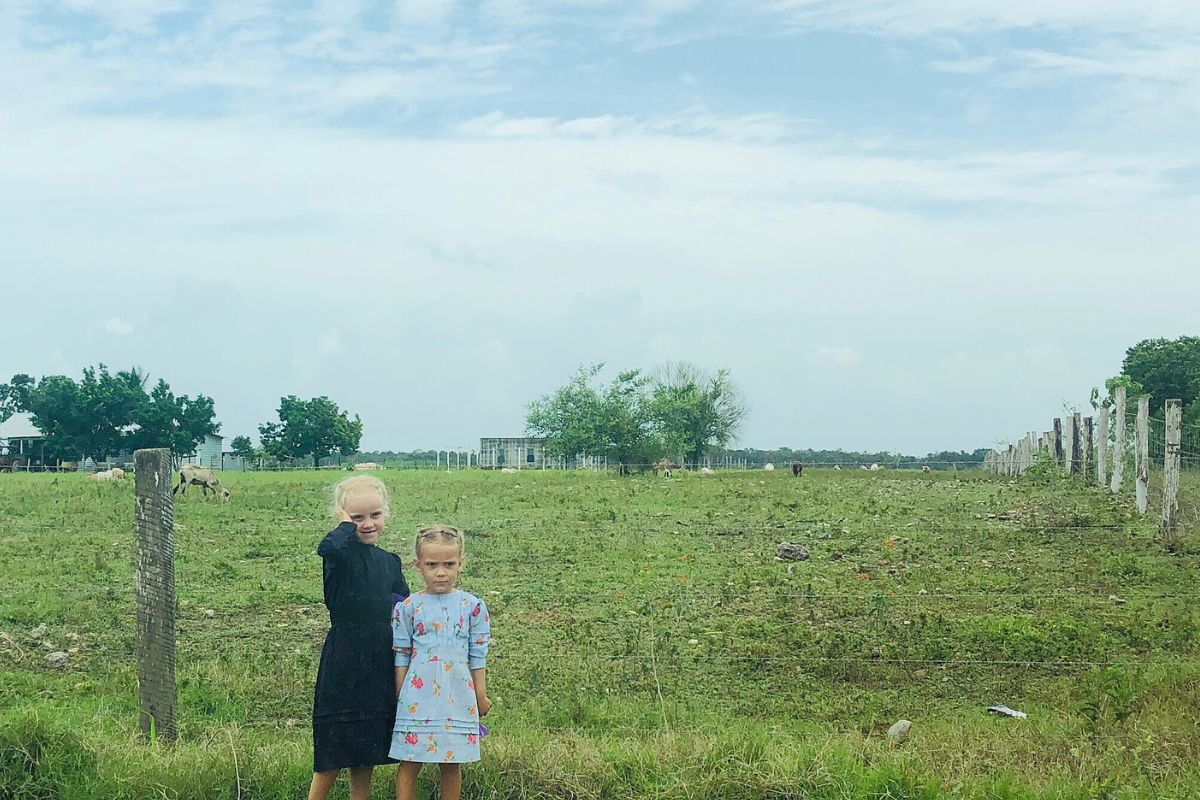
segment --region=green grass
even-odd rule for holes
[[[781,472],[622,478],[596,473],[413,472],[382,473],[393,492],[391,521],[381,544],[410,558],[411,535],[420,525],[446,520],[467,530],[468,562],[462,585],[487,599],[495,622],[489,684],[495,703],[483,762],[466,771],[467,797],[1186,798],[1200,796],[1200,540],[1192,515],[1175,553],[1159,546],[1155,518],[1135,515],[1130,500],[1053,478],[1020,482],[972,475],[807,471],[802,481]],[[303,796],[310,770],[309,712],[325,618],[315,545],[327,528],[328,489],[337,474],[226,474],[233,498],[224,506],[189,495],[175,504],[180,742],[170,747],[137,743],[131,485],[87,483],[81,475],[0,475],[0,761],[0,798],[238,797],[266,798]],[[792,564],[773,561],[776,543],[803,542],[812,559]],[[911,741],[889,748],[884,731],[901,716],[915,722]],[[1028,711],[1028,720],[999,719],[983,712],[993,702]],[[46,645],[72,652],[65,670],[45,666]],[[374,797],[391,793],[382,770]],[[1197,485],[1187,475],[1187,512]]]

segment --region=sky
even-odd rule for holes
[[[751,406],[738,445],[919,453],[990,446],[1041,429],[1119,370],[1125,349],[1142,339],[1196,334],[1200,315],[1200,4],[1191,0],[792,0],[738,1],[312,0],[6,0],[0,6],[0,381],[15,373],[79,375],[85,365],[138,366],[179,393],[213,396],[223,435],[255,434],[285,395],[327,396],[364,420],[363,450],[474,447],[482,436],[521,436],[528,403],[565,383],[583,363],[650,370],[669,360],[729,370]]]

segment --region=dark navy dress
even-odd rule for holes
[[[391,621],[394,602],[409,595],[399,556],[372,545],[365,545],[357,540],[355,523],[345,521],[327,535],[316,550],[323,560],[324,600],[330,615],[331,627],[324,641],[316,682],[313,715],[314,772],[395,762],[388,755],[396,708]]]

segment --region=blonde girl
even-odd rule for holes
[[[350,769],[351,800],[367,800],[374,765],[394,762],[388,757],[395,706],[391,643],[391,613],[395,603],[409,594],[399,556],[376,546],[385,529],[389,511],[387,487],[374,476],[353,476],[339,482],[333,489],[333,517],[340,523],[322,539],[316,551],[323,561],[324,602],[329,612],[331,626],[324,641],[316,683],[313,712],[314,765],[308,800],[325,800],[341,769]]]
[[[459,800],[461,789],[461,764],[480,760],[480,718],[488,713],[492,704],[487,695],[486,657],[490,641],[490,618],[483,600],[455,586],[465,560],[464,534],[450,525],[435,525],[423,529],[416,535],[414,564],[424,580],[425,588],[397,605],[393,615],[393,649],[395,653],[395,684],[398,700],[389,756],[400,762],[396,775],[397,800],[414,800],[417,775],[424,763],[439,763],[442,800]]]

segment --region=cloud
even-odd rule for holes
[[[831,366],[841,369],[847,369],[863,362],[863,356],[850,346],[839,346],[823,345],[810,352],[809,359],[814,363],[827,366]]]
[[[717,114],[701,107],[694,107],[672,114],[640,117],[611,115],[573,118],[543,117],[511,117],[500,111],[494,111],[471,119],[459,125],[457,130],[460,135],[473,137],[518,138],[560,137],[598,138],[622,136],[681,136],[754,142],[776,142],[795,137],[805,129],[804,121],[773,113],[734,115]]]
[[[128,335],[134,333],[134,326],[118,317],[113,317],[101,323],[101,326],[106,332],[121,335]]]
[[[1165,0],[1161,2],[1131,3],[1126,0],[1058,0],[1050,4],[1033,0],[957,0],[953,4],[935,0],[772,0],[761,8],[781,14],[794,25],[808,29],[837,29],[863,31],[895,36],[925,36],[938,34],[1040,28],[1063,31],[1083,30],[1134,33],[1151,31],[1196,30],[1200,27],[1200,7],[1189,0]]]

